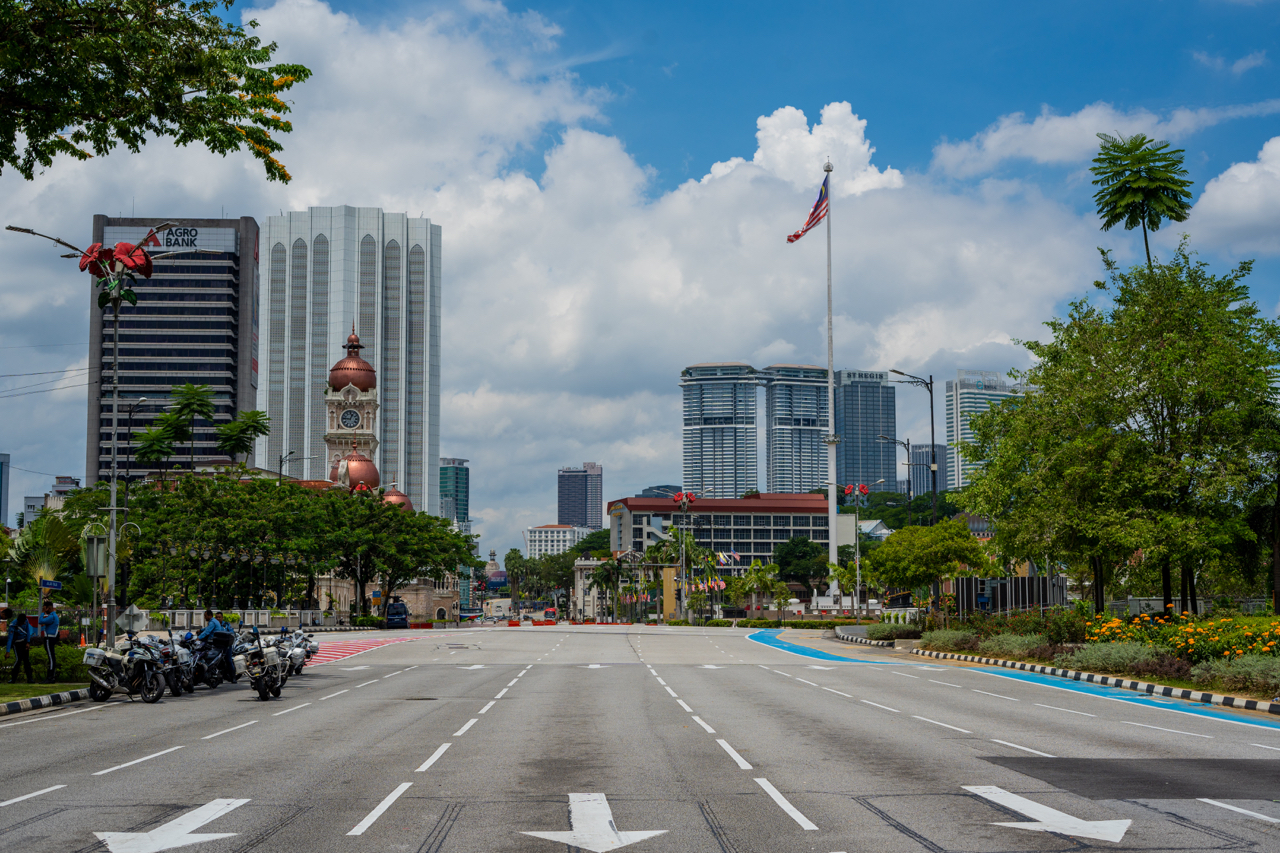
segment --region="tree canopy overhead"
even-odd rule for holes
[[[56,153],[83,159],[106,154],[119,144],[137,154],[151,136],[171,137],[179,146],[196,142],[221,155],[246,148],[263,163],[268,180],[290,181],[290,174],[274,155],[283,148],[273,135],[291,132],[291,124],[282,117],[291,107],[279,95],[312,75],[302,64],[269,64],[277,48],[218,16],[219,7],[230,10],[232,0],[0,0],[0,168],[15,168],[30,181],[38,169],[50,166]]]

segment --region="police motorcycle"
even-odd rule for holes
[[[163,664],[159,648],[139,639],[136,631],[126,631],[126,639],[118,642],[111,648],[87,647],[83,660],[90,678],[89,690],[91,700],[104,703],[112,694],[123,693],[131,699],[136,695],[148,704],[157,702],[163,694],[166,685],[163,673]]]
[[[258,692],[259,699],[265,701],[273,696],[278,697],[287,678],[284,661],[280,657],[274,642],[264,642],[255,625],[249,635],[251,642],[245,645],[243,653],[236,654],[233,660],[237,675],[247,675],[251,687]]]
[[[308,635],[301,628],[291,631],[287,628],[281,628],[281,635],[276,645],[278,649],[283,652],[288,664],[288,675],[297,675],[301,673],[307,662],[312,655],[310,639],[312,635]]]
[[[168,630],[168,641],[161,641],[164,653],[168,659],[172,677],[170,683],[170,689],[174,696],[180,695],[179,690],[188,693],[194,693],[196,683],[194,657],[188,646],[183,645],[183,641],[174,641],[172,630]],[[186,636],[192,637],[189,631]]]
[[[220,662],[224,654],[210,642],[199,639],[189,630],[178,644],[191,656],[193,684],[204,683],[211,689],[220,685],[223,679],[220,669]]]
[[[148,647],[158,658],[160,675],[164,683],[169,689],[172,696],[176,698],[183,695],[183,689],[180,671],[172,642],[172,635],[170,630],[170,640],[166,641],[154,635],[147,635],[139,638],[137,642]]]

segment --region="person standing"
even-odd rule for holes
[[[38,641],[43,647],[47,657],[48,666],[45,684],[51,684],[55,683],[57,666],[55,647],[57,643],[59,634],[59,619],[52,600],[44,600],[42,607],[42,612],[38,619]]]
[[[30,625],[26,615],[20,612],[15,614],[12,609],[6,608],[4,612],[8,626],[8,637],[5,649],[15,655],[15,661],[11,670],[9,682],[16,683],[19,667],[23,666],[25,670],[27,683],[34,683],[33,673],[29,658]]]

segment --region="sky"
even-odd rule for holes
[[[825,248],[821,232],[786,244],[810,211],[827,157],[832,161],[836,368],[898,369],[939,379],[936,426],[943,441],[941,384],[959,368],[1006,371],[1029,364],[1019,341],[1043,336],[1043,323],[1094,292],[1101,246],[1126,265],[1141,259],[1140,234],[1099,230],[1088,170],[1100,133],[1145,133],[1184,148],[1195,194],[1192,216],[1153,235],[1153,252],[1167,257],[1183,233],[1217,272],[1253,258],[1252,296],[1274,317],[1280,298],[1280,2],[874,3],[650,3],[334,2],[276,0],[232,9],[278,45],[277,60],[307,64],[316,74],[291,92],[293,133],[283,138],[291,184],[267,183],[254,159],[155,141],[137,155],[122,151],[81,163],[61,158],[32,181],[0,172],[0,219],[87,244],[94,213],[171,217],[270,215],[311,205],[351,204],[426,215],[443,228],[442,455],[471,459],[472,515],[482,553],[521,547],[524,527],[556,522],[556,469],[592,460],[603,465],[607,500],[681,478],[679,370],[703,361],[825,363]],[[1,451],[12,455],[11,518],[25,496],[45,493],[58,473],[83,477],[89,283],[45,242],[0,231],[7,262],[0,270]],[[924,443],[929,433],[927,394],[899,386],[898,436]],[[34,371],[62,371],[54,390],[18,397]]]

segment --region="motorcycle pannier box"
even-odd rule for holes
[[[106,654],[104,650],[97,648],[86,648],[83,660],[84,665],[93,667],[96,666],[102,666],[105,662]]]
[[[210,635],[210,639],[214,647],[218,649],[225,649],[230,648],[233,644],[235,636],[233,632],[216,631]]]
[[[275,666],[279,661],[279,657],[277,651],[274,646],[270,646],[263,649],[264,655],[264,662],[266,666]]]
[[[243,655],[236,655],[233,659],[234,666],[237,677],[242,676],[246,673],[247,667],[246,657]]]

